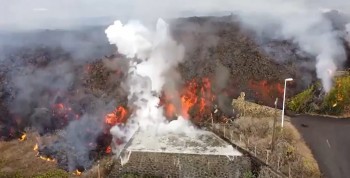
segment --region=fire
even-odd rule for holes
[[[185,86],[180,94],[180,107],[178,108],[171,102],[173,95],[169,95],[169,93],[164,94],[162,99],[160,105],[163,105],[165,112],[166,117],[171,118],[177,115],[180,115],[188,120],[190,117],[190,110],[196,108],[198,111],[195,117],[203,117],[207,108],[209,107],[215,98],[212,92],[211,85],[209,78],[204,78],[200,80],[194,79],[188,82],[187,82]]]
[[[23,141],[26,140],[27,136],[26,133],[23,133],[19,139],[19,141]]]
[[[73,175],[79,176],[83,173],[78,170],[75,170],[73,173]]]
[[[121,106],[117,107],[114,111],[110,113],[105,116],[105,123],[111,126],[115,126],[114,125],[122,123],[126,121],[128,112],[127,109]]]
[[[38,151],[38,144],[35,144],[35,145],[33,149],[34,151]]]
[[[110,154],[112,151],[111,146],[109,146],[107,147],[105,152],[108,154]]]
[[[269,102],[271,101],[271,103],[273,102],[275,97],[279,97],[283,96],[284,89],[283,85],[279,83],[271,84],[266,81],[267,80],[263,80],[258,82],[254,81],[249,81],[249,83],[248,84],[251,89],[255,91],[256,95],[260,95],[264,101]]]
[[[39,156],[40,159],[50,162],[55,162],[55,159],[42,156]]]
[[[37,156],[38,157],[43,160],[50,162],[55,162],[56,160],[52,158],[43,156],[41,155],[39,155],[39,148],[38,144],[35,144],[33,148],[34,151],[38,153],[36,154]]]

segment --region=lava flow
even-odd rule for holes
[[[188,120],[191,116],[197,120],[201,120],[201,118],[207,114],[206,112],[213,102],[215,98],[212,92],[211,82],[210,82],[209,78],[203,78],[199,80],[198,79],[194,79],[186,83],[180,95],[180,106],[176,107],[176,106],[173,102],[173,96],[177,96],[170,93],[164,93],[162,97],[161,96],[161,101],[160,106],[164,107],[166,117],[171,118],[176,117],[174,116],[180,115]],[[195,108],[196,114],[192,115],[191,113]]]
[[[279,83],[271,84],[266,81],[267,80],[263,80],[258,82],[254,81],[249,81],[248,86],[254,91],[257,96],[261,96],[257,98],[261,98],[265,103],[273,103],[275,97],[282,97],[283,95],[284,89],[283,85]]]

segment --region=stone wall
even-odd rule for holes
[[[206,155],[177,154],[167,153],[144,152],[132,152],[127,163],[122,166],[120,159],[114,167],[110,175],[109,176],[110,178],[119,177],[127,173],[132,173],[145,177],[150,175],[156,177],[187,178],[235,178],[244,177],[244,174],[249,174],[252,165],[250,159],[245,156],[239,156],[232,158],[226,156]]]

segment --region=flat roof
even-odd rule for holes
[[[219,137],[215,134],[209,131],[201,130],[197,130],[192,133],[167,132],[167,133],[158,134],[154,131],[146,131],[138,130],[134,135],[132,139],[127,146],[126,150],[132,152],[148,152],[167,153],[188,154],[211,155],[236,156],[241,156],[242,154],[231,145]]]

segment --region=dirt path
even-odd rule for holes
[[[313,152],[314,156],[318,163],[321,171],[326,178],[349,178],[350,176],[350,119],[338,119],[315,116],[300,116],[292,118],[292,123],[299,131],[302,135],[305,141],[309,146]]]

